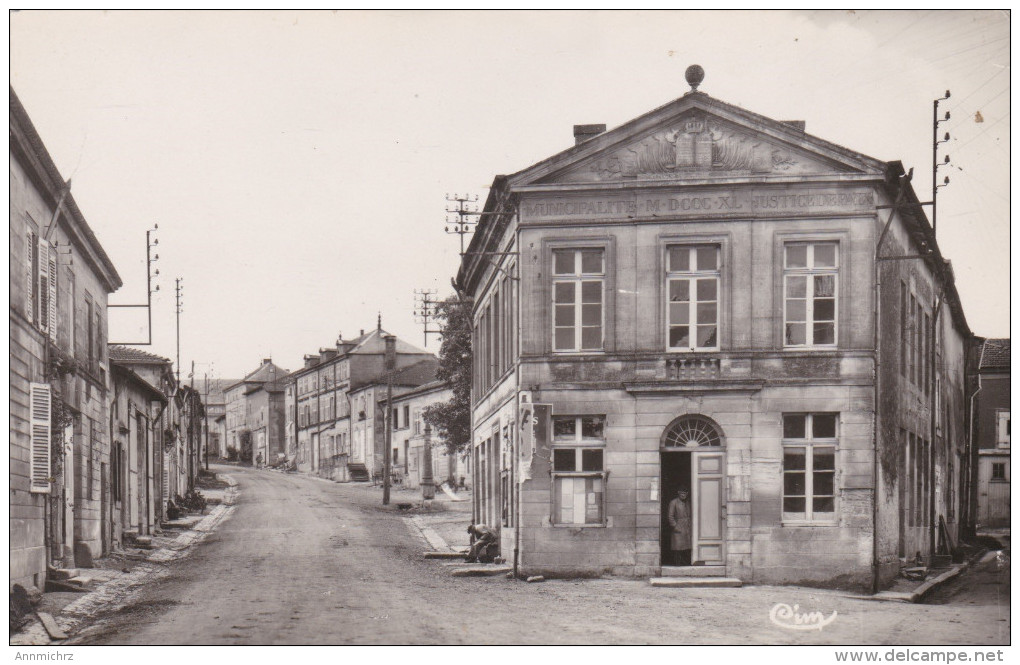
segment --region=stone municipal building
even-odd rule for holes
[[[862,588],[879,587],[896,576],[902,561],[941,552],[959,534],[961,479],[965,477],[964,348],[969,334],[949,264],[940,253],[931,227],[900,163],[880,161],[808,135],[803,122],[771,120],[698,92],[700,68],[690,68],[690,93],[608,132],[603,125],[575,125],[576,145],[512,175],[496,177],[457,279],[474,304],[473,453],[475,520],[500,526],[503,555],[522,575],[718,575],[756,583],[800,583]],[[692,566],[672,568],[667,508],[679,487],[690,491],[693,517]]]

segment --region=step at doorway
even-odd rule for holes
[[[657,577],[649,580],[651,586],[657,587],[674,588],[738,588],[742,586],[742,582],[738,578],[720,577],[696,577],[692,578],[676,577]]]
[[[698,566],[662,566],[660,576],[663,577],[724,577],[726,573],[725,565],[700,565]]]

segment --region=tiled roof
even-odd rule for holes
[[[1003,369],[1008,370],[1010,367],[1010,338],[996,338],[986,340],[983,345],[979,365],[979,369]]]
[[[385,341],[383,337],[390,333],[378,327],[355,340],[356,346],[348,352],[354,354],[380,354],[385,352]],[[395,348],[397,354],[427,354],[427,351],[406,342],[397,337]]]
[[[251,372],[242,379],[231,383],[223,387],[223,391],[227,391],[245,383],[264,383],[271,380],[278,381],[288,375],[288,370],[281,368],[270,361],[264,361],[258,368]]]
[[[434,380],[419,386],[409,391],[394,396],[393,400],[395,404],[413,397],[433,392],[440,392],[451,387],[449,383],[441,380]]]
[[[395,386],[416,387],[435,381],[435,376],[439,365],[437,357],[430,357],[422,360],[412,365],[397,370],[393,373],[392,382]],[[350,392],[355,392],[371,386],[386,386],[387,380],[385,371],[366,380],[351,384]]]
[[[273,380],[288,374],[288,371],[277,366],[271,362],[264,362],[261,366],[246,376],[243,380],[246,382],[264,382],[272,379]]]
[[[121,345],[111,344],[108,347],[108,353],[110,361],[114,362],[130,364],[169,364],[171,361],[167,358],[162,357],[151,353]]]
[[[435,380],[436,372],[438,368],[438,359],[433,358],[429,358],[394,372],[392,381],[395,385],[418,386]],[[386,380],[384,375],[382,382]]]

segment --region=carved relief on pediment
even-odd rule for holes
[[[599,157],[588,168],[600,180],[610,180],[628,177],[655,178],[675,177],[680,173],[695,171],[723,171],[762,174],[791,171],[802,172],[809,167],[791,151],[779,147],[760,138],[714,122],[704,118],[687,118],[666,129],[652,134],[637,143]]]

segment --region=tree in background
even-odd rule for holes
[[[471,336],[471,302],[455,294],[436,304],[436,317],[442,332],[437,379],[448,382],[452,390],[452,396],[449,401],[427,407],[423,415],[425,422],[431,426],[435,435],[444,439],[448,454],[453,461],[466,448],[470,440],[471,416],[470,400],[472,361]],[[449,470],[448,480],[452,485],[455,480],[455,466],[451,463]]]
[[[239,435],[240,445],[239,457],[241,462],[251,463],[253,458],[253,439],[252,432],[247,429],[242,429]]]

